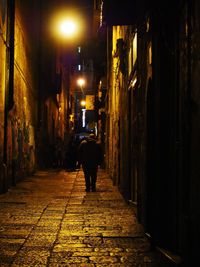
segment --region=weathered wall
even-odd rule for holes
[[[129,47],[131,35],[119,34],[120,25],[112,28],[113,35],[112,50],[108,38],[108,54],[109,58],[108,65],[108,90],[107,115],[106,164],[112,178],[121,189],[130,192],[131,199],[137,202],[137,213],[140,221],[156,246],[167,249],[169,255],[176,254],[182,257],[186,266],[194,265],[198,258],[200,231],[199,227],[200,223],[199,209],[200,197],[200,159],[199,155],[200,145],[199,139],[200,133],[200,116],[199,112],[200,98],[200,81],[199,76],[200,68],[199,59],[200,45],[199,25],[200,5],[197,0],[183,0],[178,1],[164,1],[160,4],[154,1],[149,1],[137,24],[138,42],[137,63],[131,75],[125,70],[124,76],[121,78],[119,55],[115,56],[117,39],[122,38],[125,43],[126,52],[124,58],[128,60]],[[134,70],[136,74],[137,82],[135,86],[131,86],[127,94],[126,82],[134,81]],[[179,262],[181,258],[175,257],[175,261]],[[135,181],[135,188],[131,186]],[[129,137],[128,144],[126,138]],[[126,169],[130,170],[126,174]]]
[[[12,184],[14,184],[18,180],[31,173],[35,170],[35,130],[37,114],[37,103],[38,77],[37,72],[38,68],[37,64],[39,35],[38,34],[38,22],[39,10],[37,5],[32,6],[30,2],[25,4],[20,1],[15,1],[14,17],[9,17],[9,21],[14,21],[14,49],[14,55],[13,60],[8,61],[8,69],[13,68],[14,74],[10,76],[9,87],[9,97],[13,100],[13,104],[9,106],[8,112],[6,117],[7,127],[5,124],[7,135],[7,148],[6,159],[5,159],[7,167],[7,179],[6,183],[8,188]]]
[[[4,192],[6,187],[6,167],[4,163],[4,128],[5,130],[4,124],[5,106],[5,102],[6,82],[6,52],[7,48],[6,44],[7,24],[7,7],[5,3],[1,1],[0,6],[0,192]]]
[[[6,77],[5,79],[6,73],[6,31],[7,29],[6,24],[7,16],[6,11],[7,9],[5,4],[4,6],[2,2],[0,8],[0,164],[2,164],[3,160],[3,152],[4,132],[4,111],[5,99],[5,95]]]

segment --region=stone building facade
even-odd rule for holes
[[[4,169],[1,173],[1,190],[6,190],[10,185],[15,184],[17,179],[34,171],[35,167],[35,132],[37,112],[37,90],[38,82],[36,73],[37,71],[37,64],[36,59],[38,55],[39,39],[36,30],[38,20],[33,20],[38,13],[38,6],[30,7],[20,1],[1,1],[2,6],[1,37],[1,82],[0,86],[1,90],[1,158],[1,169]],[[27,23],[30,19],[33,23]]]
[[[104,17],[107,30],[107,89],[106,116],[107,134],[106,167],[115,184],[119,187],[125,198],[136,205],[138,217],[152,241],[161,251],[179,264],[183,263],[183,266],[191,266],[198,254],[199,224],[199,197],[200,193],[199,180],[199,129],[199,96],[198,57],[200,41],[198,31],[200,6],[197,1],[163,1],[159,3],[152,1],[135,1],[131,9],[130,1],[125,1],[114,6],[104,0]],[[127,16],[119,16],[123,11]]]
[[[20,179],[27,176],[32,173],[38,168],[48,167],[53,165],[53,148],[56,142],[56,137],[60,135],[63,141],[66,128],[64,123],[66,116],[66,107],[65,102],[66,96],[65,81],[61,82],[58,78],[56,59],[57,57],[55,44],[47,29],[47,24],[50,20],[49,5],[49,1],[35,2],[16,0],[10,0],[8,1],[1,1],[1,27],[0,50],[1,63],[0,74],[0,115],[1,119],[0,126],[0,162],[1,168],[0,191],[3,192],[16,183]]]

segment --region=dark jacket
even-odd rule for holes
[[[79,152],[78,150],[79,158],[79,163],[82,164],[83,168],[95,168],[102,163],[103,159],[102,149],[100,144],[96,142],[96,140],[92,138],[87,138],[86,140],[82,141],[80,145],[79,146]]]

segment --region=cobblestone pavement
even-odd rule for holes
[[[150,246],[144,234],[141,226],[137,221],[133,207],[126,203],[121,195],[103,170],[99,170],[97,186],[97,192],[85,192],[83,172],[81,170],[76,172],[66,172],[63,170],[51,170],[47,171],[40,171],[20,182],[5,194],[0,195],[0,266],[21,266],[19,267],[28,266],[47,266],[52,267],[56,266],[87,267],[119,267],[156,267],[171,266],[163,261],[156,252],[150,250]]]

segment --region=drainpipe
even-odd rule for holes
[[[13,94],[14,90],[13,86],[14,80],[14,35],[15,13],[15,0],[10,0],[8,1],[7,10],[7,31],[6,42],[7,46],[6,51],[6,76],[5,97],[4,118],[4,138],[3,159],[3,183],[2,190],[7,191],[7,149],[8,141],[7,143],[8,125],[8,116],[9,112],[12,108],[14,103],[14,99]]]

